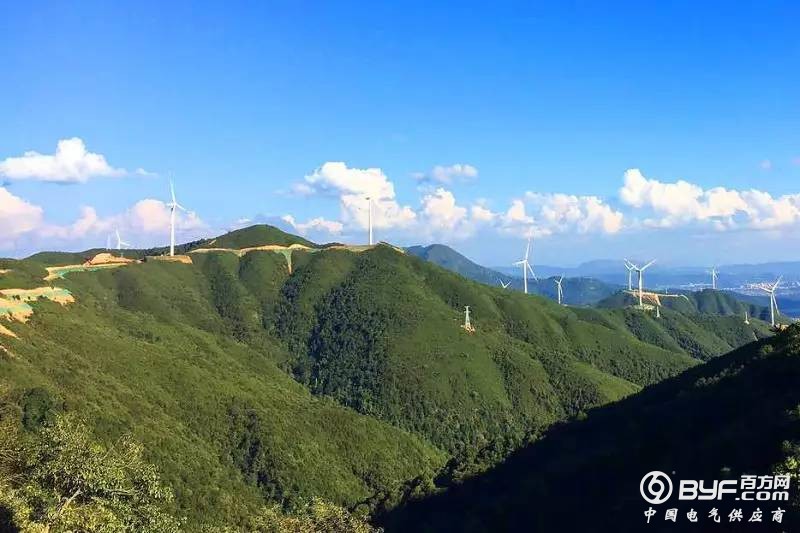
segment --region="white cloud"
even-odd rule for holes
[[[452,230],[465,221],[467,216],[467,209],[457,205],[454,195],[449,191],[442,188],[437,188],[434,192],[423,197],[422,202],[422,214],[425,218],[425,222],[434,229]]]
[[[34,244],[55,249],[61,249],[93,240],[95,246],[105,241],[106,236],[119,229],[125,240],[136,246],[147,247],[168,242],[170,216],[169,209],[164,202],[152,199],[145,199],[137,202],[124,212],[106,217],[100,217],[94,208],[89,206],[81,207],[79,216],[72,224],[60,225],[46,222],[42,208],[29,203],[11,194],[0,186],[0,225],[4,230],[0,237],[0,249],[13,249],[24,243],[28,247]],[[208,228],[195,212],[184,213],[179,211],[176,215],[176,232],[180,235],[197,236],[197,231]]]
[[[674,227],[695,222],[703,222],[718,230],[736,228],[759,229],[772,229],[800,222],[800,194],[774,197],[768,193],[754,189],[741,191],[717,187],[705,190],[700,186],[682,180],[672,183],[666,183],[647,178],[637,169],[626,170],[624,184],[619,193],[622,202],[634,208],[647,210],[649,217],[644,219],[643,224],[650,227]]]
[[[112,167],[101,154],[93,153],[88,151],[82,139],[76,137],[58,141],[55,153],[51,155],[42,154],[35,151],[29,151],[18,157],[9,157],[4,160],[0,161],[0,176],[9,180],[30,180],[61,183],[83,183],[94,177],[115,177],[129,174],[125,169]],[[133,172],[139,175],[152,175],[143,169],[139,168]]]
[[[414,177],[419,180],[431,181],[443,184],[450,184],[456,181],[466,181],[474,179],[478,177],[478,169],[472,165],[457,163],[449,166],[438,165],[434,167],[427,173],[415,173]]]
[[[476,204],[471,207],[471,218],[477,222],[484,222],[488,223],[495,219],[496,215],[489,209],[480,204]]]
[[[313,218],[305,223],[297,222],[293,216],[287,214],[280,218],[291,226],[302,235],[306,235],[310,232],[315,232],[326,233],[332,235],[338,235],[343,231],[344,226],[341,222],[329,220],[322,217]]]
[[[323,194],[337,197],[340,203],[343,225],[353,225],[362,229],[367,227],[369,217],[367,196],[372,198],[373,210],[372,217],[373,227],[377,229],[404,228],[411,226],[416,221],[416,213],[408,206],[402,206],[397,202],[393,184],[380,168],[369,168],[365,169],[349,168],[344,162],[327,162],[305,178],[304,182],[295,185],[294,190],[306,194]]]
[[[12,194],[5,187],[0,187],[0,229],[0,249],[10,249],[14,247],[15,240],[22,235],[38,229],[43,224],[43,211],[41,207],[32,204]]]

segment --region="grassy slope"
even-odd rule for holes
[[[206,279],[198,270],[174,264],[148,263],[120,270],[71,275],[63,284],[79,295],[79,301],[67,311],[54,304],[40,303],[34,320],[27,326],[14,326],[25,341],[2,340],[16,357],[0,361],[0,380],[12,383],[19,392],[38,386],[53,392],[70,410],[77,411],[92,421],[98,435],[109,440],[130,429],[145,444],[152,459],[164,470],[166,479],[177,489],[179,503],[189,514],[233,523],[261,501],[257,489],[243,480],[249,474],[269,478],[261,487],[276,496],[317,495],[352,506],[382,490],[391,490],[413,477],[432,474],[444,459],[443,454],[416,437],[346,409],[327,399],[316,399],[275,365],[271,356],[280,359],[281,347],[264,343],[258,351],[219,333],[226,328],[209,302]],[[257,420],[262,469],[254,473],[236,464],[237,428],[242,410]]]
[[[753,343],[617,403],[591,412],[586,420],[554,427],[542,440],[510,457],[504,464],[449,491],[397,510],[383,519],[389,531],[601,531],[684,530],[689,522],[675,524],[662,521],[664,509],[677,506],[685,513],[690,506],[699,511],[702,523],[712,506],[720,508],[726,517],[731,508],[745,508],[743,531],[750,531],[746,522],[756,504],[764,511],[768,523],[771,510],[779,506],[789,510],[782,531],[796,530],[798,509],[788,502],[756,502],[748,509],[746,502],[678,502],[676,497],[659,507],[658,521],[645,527],[642,511],[648,507],[639,494],[639,481],[646,472],[657,470],[673,473],[673,479],[734,479],[743,474],[768,474],[787,454],[784,443],[800,440],[800,418],[797,414],[800,403],[800,328],[795,326],[778,337]]]

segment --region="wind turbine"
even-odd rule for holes
[[[475,330],[473,326],[471,325],[470,316],[470,306],[465,306],[465,321],[462,327],[466,331],[472,334]]]
[[[628,272],[628,289],[629,291],[633,289],[632,282],[632,274],[635,269],[635,267],[631,262],[626,259],[624,259],[624,263],[626,268]]]
[[[123,246],[127,247],[131,246],[130,244],[122,240],[119,232],[117,228],[115,231],[117,242],[117,249],[120,253],[120,257],[123,257]]]
[[[561,305],[563,296],[562,283],[564,277],[563,275],[557,280],[553,279],[557,286],[557,296],[558,304]]]
[[[715,267],[712,267],[712,268],[709,273],[710,273],[712,281],[712,289],[715,290],[717,289],[717,284],[718,274],[719,274]]]
[[[374,245],[373,244],[373,237],[372,214],[372,197],[367,195],[366,199],[368,202],[368,241],[370,246]]]
[[[744,323],[747,325],[751,324],[750,323],[749,318],[749,314],[747,310],[745,310],[745,319]]]
[[[176,212],[178,209],[186,211],[184,207],[177,203],[175,193],[173,181],[171,179],[170,182],[171,202],[166,205],[170,208],[170,256],[174,256],[175,242],[175,230]]]
[[[643,272],[655,263],[655,260],[653,260],[641,267],[632,263],[630,263],[633,268],[638,274],[638,288],[639,308],[643,307]]]
[[[768,293],[770,297],[770,308],[771,326],[774,327],[776,326],[776,314],[779,312],[775,295],[777,289],[782,280],[782,275],[771,285],[762,285],[758,288]]]
[[[503,289],[506,289],[510,286],[511,282],[512,281],[505,282],[502,280],[498,280]]]
[[[532,234],[529,232],[526,250],[525,255],[523,259],[512,264],[515,266],[522,266],[523,274],[523,285],[524,293],[528,295],[528,279],[527,277],[529,270],[535,281],[539,281],[535,274],[530,264],[529,259],[531,247]]]

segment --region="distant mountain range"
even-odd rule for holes
[[[490,285],[500,286],[500,282],[510,283],[509,288],[522,291],[523,287],[523,281],[518,270],[503,272],[479,265],[448,246],[440,244],[435,244],[427,246],[413,246],[406,249],[407,253],[414,255],[457,273],[469,279]],[[563,303],[571,305],[591,305],[615,293],[622,287],[618,285],[614,285],[589,277],[575,276],[565,278],[563,282]],[[557,294],[555,280],[559,278],[561,274],[553,274],[547,277],[543,277],[542,271],[537,271],[538,281],[529,278],[528,289],[529,294],[537,294],[556,300]]]
[[[787,288],[800,283],[800,262],[768,262],[770,263],[720,265],[716,267],[719,273],[718,287],[735,288],[749,284],[775,280],[779,276],[783,276]],[[608,283],[626,284],[627,274],[622,259],[617,260],[595,260],[586,262],[574,267],[564,267],[548,265],[533,265],[538,275],[547,277],[561,275],[572,277],[593,277]],[[710,267],[686,266],[673,266],[657,262],[647,272],[647,282],[649,286],[660,287],[693,287],[710,285]],[[516,270],[510,266],[492,267],[502,273],[513,274]],[[650,258],[639,260],[634,258],[630,260],[639,263],[645,263]]]

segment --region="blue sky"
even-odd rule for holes
[[[796,2],[722,3],[673,2],[669,6],[621,1],[612,6],[592,2],[516,3],[319,3],[294,1],[233,3],[145,2],[20,3],[5,7],[0,22],[0,117],[0,255],[19,256],[41,248],[77,249],[105,243],[107,234],[119,227],[138,246],[165,243],[164,212],[168,174],[173,174],[180,201],[196,213],[181,220],[182,238],[216,233],[250,220],[281,221],[317,240],[363,241],[363,194],[378,195],[376,236],[402,244],[448,242],[484,264],[502,264],[518,258],[521,238],[533,230],[540,261],[568,265],[595,258],[653,255],[676,264],[796,259],[800,206],[800,39],[795,28],[800,10]],[[59,159],[22,159],[25,152],[54,156],[59,140],[79,139],[77,171]],[[107,166],[87,166],[82,150],[103,157]]]

